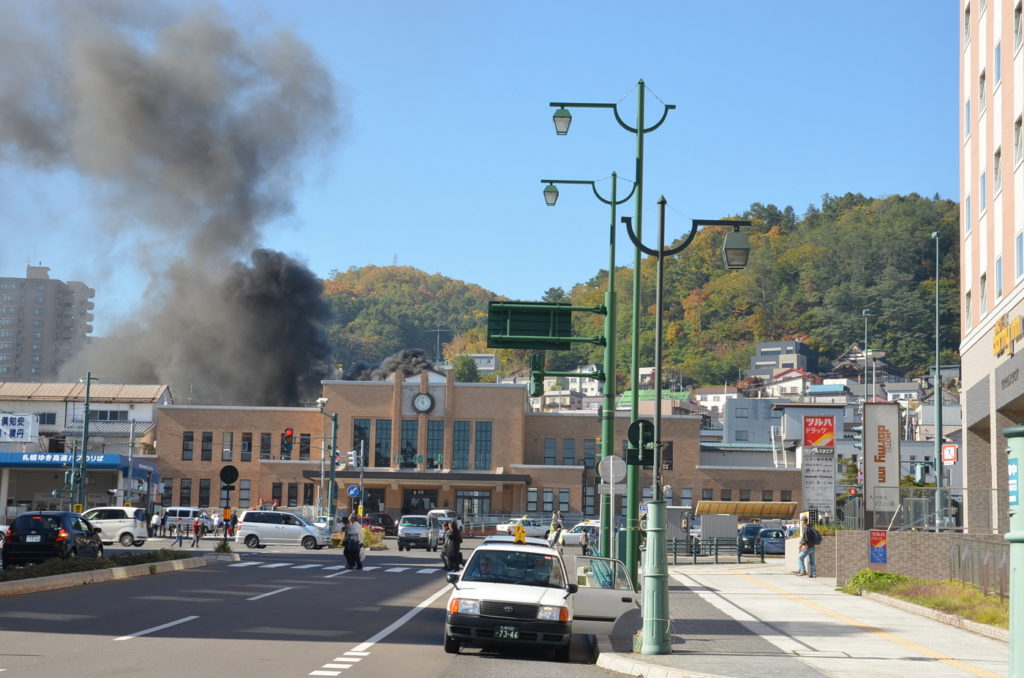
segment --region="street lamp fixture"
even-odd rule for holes
[[[563,106],[558,109],[553,115],[553,120],[557,136],[558,135],[567,135],[572,119],[571,113]]]
[[[543,194],[546,205],[551,206],[555,206],[559,195],[558,189],[553,183],[549,183],[544,189]]]
[[[328,401],[327,397],[322,397],[315,400],[321,414],[330,419],[332,424],[328,494],[328,504],[327,508],[328,514],[327,524],[330,532],[333,532],[336,510],[335,505],[336,501],[335,492],[335,488],[336,484],[335,477],[337,457],[337,413],[332,411],[329,415],[323,410]]]
[[[724,239],[722,252],[724,265],[729,270],[741,270],[746,268],[748,262],[750,250],[750,245],[749,238],[747,234],[739,230],[739,225],[737,224],[732,232],[728,232]]]

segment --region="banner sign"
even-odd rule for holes
[[[803,448],[800,462],[801,468],[803,505],[806,510],[816,509],[819,516],[835,516],[835,482],[836,464],[834,448],[829,447]]]
[[[12,442],[29,443],[36,442],[38,438],[38,417],[33,414],[5,414],[0,415],[0,442]]]
[[[1017,457],[1010,457],[1008,461],[1008,500],[1010,506],[1020,506],[1019,476],[1019,466]]]
[[[870,530],[870,563],[887,563],[887,531],[883,530]]]
[[[835,417],[831,416],[805,416],[803,420],[804,428],[803,447],[824,447],[833,448],[835,443]]]
[[[899,403],[866,403],[864,407],[863,448],[865,465],[864,480],[867,511],[895,512],[899,505],[899,485],[900,439],[899,435],[900,407]]]

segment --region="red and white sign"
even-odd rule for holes
[[[829,416],[804,416],[804,434],[803,447],[834,447],[835,441],[835,417]]]
[[[941,449],[942,461],[944,465],[950,465],[955,464],[958,460],[958,446],[955,444],[942,444]]]

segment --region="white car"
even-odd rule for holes
[[[319,528],[302,516],[280,511],[256,510],[245,510],[239,517],[235,538],[236,544],[243,544],[251,549],[269,545],[302,545],[306,550],[320,549],[330,544],[331,537],[325,528]]]
[[[581,536],[585,531],[588,535],[590,544],[597,544],[599,537],[600,525],[600,521],[583,521],[564,533],[564,544],[569,545],[580,545],[581,541]]]
[[[144,510],[140,508],[119,506],[104,506],[91,508],[83,513],[83,517],[96,527],[101,529],[100,536],[103,544],[112,544],[116,541],[125,547],[133,546],[140,547],[148,540],[148,528]]]
[[[6,538],[6,533],[9,527],[8,525],[0,525],[0,545],[1,547]]]
[[[512,518],[507,523],[499,524],[495,527],[497,534],[511,534],[516,525],[521,525],[524,529],[527,537],[536,537],[547,538],[550,527],[550,524],[541,520],[528,518]]]
[[[444,635],[444,650],[449,653],[458,653],[462,645],[485,645],[489,647],[528,646],[551,648],[559,661],[568,661],[572,634],[610,634],[619,618],[640,604],[623,562],[609,559],[585,556],[562,557],[557,551],[532,539],[523,544],[510,537],[489,537],[473,551],[462,571],[449,573],[448,580],[455,587],[448,601]]]

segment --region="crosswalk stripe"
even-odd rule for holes
[[[381,569],[380,566],[364,566],[363,569],[365,571],[370,571],[374,570]]]
[[[387,572],[403,572],[409,569],[411,569],[407,567],[394,567],[384,570]]]
[[[229,565],[229,567],[246,567],[260,564],[258,561],[247,561],[245,562],[240,562]]]
[[[343,569],[347,566],[343,565],[337,565],[333,566],[329,566],[323,568],[326,570],[336,570]]]
[[[345,656],[341,657],[337,657],[332,660],[334,662],[357,662],[361,661],[361,657],[352,657]]]
[[[340,675],[341,671],[329,671],[320,670],[316,671],[312,671],[309,675],[314,676],[336,676]]]
[[[439,571],[439,568],[423,568],[425,569],[420,569],[416,571],[416,573],[425,574],[430,574],[435,573]]]
[[[286,563],[272,563],[262,565],[259,567],[269,569],[285,567],[292,565],[292,563],[284,562]]]
[[[350,651],[346,651],[346,655],[356,656],[360,657],[364,657],[369,656],[370,653],[368,652]]]
[[[301,565],[295,566],[291,569],[303,569],[318,568],[323,567],[319,564],[304,564],[306,565]]]

